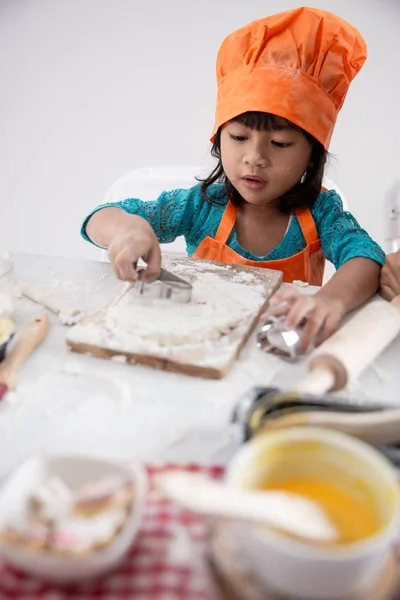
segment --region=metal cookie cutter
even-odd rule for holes
[[[139,279],[136,283],[135,286],[141,296],[142,295],[154,299],[168,299],[174,302],[181,303],[186,303],[190,302],[192,294],[192,285],[188,282],[162,268],[159,277],[154,281],[148,283],[144,282]]]
[[[291,362],[295,361],[302,355],[302,351],[300,345],[301,328],[286,330],[284,326],[285,317],[275,317],[271,316],[266,319],[257,335],[257,347],[264,351],[280,356]]]

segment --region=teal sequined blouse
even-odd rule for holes
[[[93,212],[89,214],[82,225],[81,234],[87,241],[91,241],[86,234],[86,225],[90,217],[100,209],[108,207],[120,208],[131,214],[139,215],[150,223],[160,243],[170,243],[180,236],[185,236],[188,256],[192,256],[201,241],[208,236],[214,237],[228,201],[224,185],[220,184],[211,185],[207,192],[219,203],[215,205],[201,198],[200,184],[188,189],[179,189],[163,192],[155,201],[147,201],[131,198],[118,202],[100,205]],[[323,191],[310,210],[315,222],[321,241],[323,253],[326,259],[335,265],[336,269],[352,258],[361,257],[370,259],[382,266],[385,262],[385,254],[378,244],[362,229],[355,218],[348,212],[344,210],[340,196],[333,190]],[[304,249],[306,245],[297,217],[293,216],[288,229],[281,242],[270,252],[263,257],[256,256],[242,247],[238,242],[235,229],[233,229],[227,243],[233,250],[247,259],[255,261],[263,261],[284,259],[296,254]]]

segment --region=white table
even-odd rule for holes
[[[53,314],[51,331],[44,342],[26,364],[20,374],[17,391],[7,396],[0,409],[0,478],[34,452],[87,452],[126,459],[136,457],[153,462],[168,461],[212,463],[225,463],[236,449],[228,425],[234,407],[239,397],[253,386],[273,384],[286,389],[305,373],[305,364],[290,365],[258,351],[252,338],[231,372],[221,381],[204,380],[70,353],[65,346],[65,329]],[[115,280],[110,264],[18,254],[14,259],[16,280],[48,285],[57,294],[87,310],[94,310],[110,302],[122,285]],[[354,398],[372,398],[393,403],[400,400],[400,340],[398,338],[376,363],[378,368],[369,369],[345,394]],[[25,299],[18,299],[17,304],[17,326],[25,323],[41,311],[41,307]]]

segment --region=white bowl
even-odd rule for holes
[[[39,551],[34,552],[9,544],[0,544],[0,555],[12,565],[40,578],[63,584],[95,578],[115,568],[127,554],[138,532],[142,519],[148,487],[148,478],[144,467],[139,463],[126,464],[87,456],[72,456],[42,457],[34,457],[22,465],[8,479],[0,491],[0,528],[15,521],[24,514],[27,500],[31,492],[39,485],[51,476],[56,476],[63,480],[71,489],[77,488],[86,483],[111,475],[120,475],[133,481],[135,485],[135,497],[133,509],[125,525],[108,547],[83,556],[69,557],[46,554]]]
[[[233,459],[227,471],[227,481],[229,485],[242,488],[256,488],[266,483],[269,477],[278,473],[289,478],[315,477],[330,480],[332,484],[347,486],[363,498],[371,500],[376,508],[381,524],[380,530],[374,535],[355,543],[328,547],[321,547],[293,539],[270,529],[249,525],[243,522],[233,523],[235,539],[241,548],[241,553],[254,576],[263,586],[286,596],[310,600],[339,600],[365,594],[372,588],[388,558],[391,546],[398,535],[400,518],[400,494],[396,472],[387,460],[369,445],[339,432],[303,427],[273,432],[255,438],[240,449]]]

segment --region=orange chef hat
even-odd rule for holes
[[[271,113],[289,120],[312,135],[328,149],[338,113],[342,106],[351,82],[363,66],[367,55],[366,43],[359,32],[340,17],[325,11],[306,7],[302,7],[255,21],[232,33],[223,41],[217,57],[217,75],[218,91],[215,121],[212,138],[222,124],[247,111],[257,111]]]

